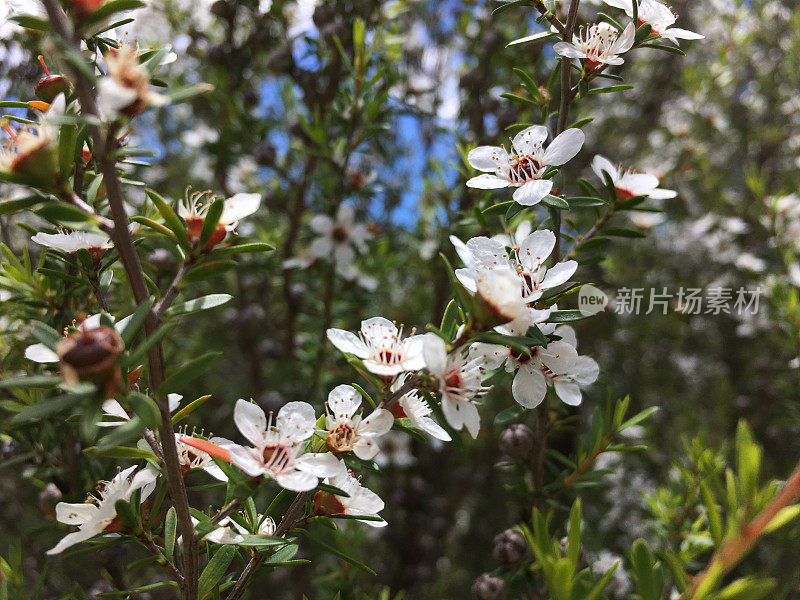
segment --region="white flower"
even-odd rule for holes
[[[659,182],[658,177],[645,173],[635,173],[629,169],[623,172],[620,167],[616,167],[606,158],[597,154],[592,161],[592,169],[601,181],[605,181],[603,173],[607,173],[611,179],[617,192],[618,197],[625,199],[637,196],[648,196],[654,199],[668,199],[676,197],[677,193],[672,190],[658,188]]]
[[[257,193],[238,193],[224,201],[224,206],[216,228],[214,232],[206,243],[205,248],[209,248],[222,241],[228,233],[233,232],[241,219],[251,215],[258,210],[261,200],[261,195]],[[208,192],[194,192],[190,194],[187,189],[186,197],[178,206],[178,215],[185,221],[189,238],[193,243],[199,241],[205,217],[214,199],[213,197],[207,197]]]
[[[27,347],[24,353],[25,358],[34,362],[43,364],[59,362],[59,357],[54,351],[44,344],[39,343]],[[86,318],[79,326],[86,330],[91,330],[100,327],[100,315],[99,313]],[[114,328],[120,335],[132,316],[132,314],[114,323]],[[108,315],[113,322],[115,317]]]
[[[420,336],[411,335],[403,340],[401,331],[393,323],[382,317],[374,317],[361,322],[359,336],[345,330],[331,328],[327,330],[327,337],[340,351],[353,354],[362,359],[368,370],[382,376],[393,376],[405,371],[415,371],[425,367],[422,351],[422,340]]]
[[[175,439],[177,452],[182,471],[185,473],[192,469],[198,469],[207,473],[219,481],[227,482],[228,478],[224,472],[213,460],[209,454],[203,451],[184,443],[181,438],[186,437],[181,433],[175,433]]]
[[[635,40],[635,28],[632,23],[628,24],[622,33],[605,21],[585,28],[581,26],[579,30],[574,36],[572,42],[559,42],[554,45],[555,52],[562,56],[573,59],[577,58],[584,59],[586,71],[592,71],[599,65],[621,65],[625,60],[619,56],[631,49]]]
[[[512,384],[512,395],[517,402],[526,408],[532,409],[539,405],[544,399],[547,387],[547,375],[562,375],[570,370],[579,356],[573,346],[564,341],[556,341],[548,344],[546,348],[535,346],[530,349],[530,355],[517,353],[504,346],[479,342],[472,344],[470,348],[470,358],[482,360],[483,368],[488,370],[495,369],[505,362],[505,369],[511,373],[517,371]],[[525,335],[526,330],[506,326],[501,332],[511,335]]]
[[[310,244],[309,252],[315,257],[330,260],[339,265],[349,265],[354,259],[356,254],[354,248],[363,254],[367,250],[366,241],[372,237],[365,226],[354,222],[355,214],[355,209],[347,204],[340,204],[337,213],[335,220],[326,215],[315,215],[310,222],[311,229],[321,235]]]
[[[115,503],[119,500],[128,501],[136,490],[141,489],[141,502],[152,493],[158,473],[150,467],[140,470],[134,477],[135,465],[120,472],[109,482],[101,482],[102,487],[98,487],[99,497],[90,495],[87,502],[74,504],[60,502],[56,507],[56,517],[59,522],[78,527],[78,531],[67,534],[56,546],[46,552],[51,555],[58,554],[76,544],[87,540],[106,531],[113,531],[119,528],[120,524],[117,517]]]
[[[425,335],[424,354],[428,371],[436,378],[441,396],[442,410],[449,424],[458,431],[465,426],[472,437],[476,439],[480,426],[480,417],[473,399],[489,390],[482,383],[482,369],[483,361],[479,358],[469,358],[462,353],[457,351],[448,354],[445,343],[438,335],[430,333]]]
[[[302,453],[302,442],[313,434],[316,421],[313,407],[306,402],[289,402],[280,409],[274,427],[269,423],[263,410],[255,404],[239,399],[235,405],[234,420],[240,432],[255,447],[244,447],[220,438],[214,438],[210,441],[229,450],[231,462],[252,477],[263,475],[273,478],[284,488],[298,492],[313,489],[322,477],[333,476],[346,468],[332,453]]]
[[[396,404],[392,408],[392,413],[399,418],[408,418],[411,423],[414,427],[423,431],[435,438],[444,441],[452,441],[450,435],[431,417],[432,411],[427,402],[420,396],[416,390],[411,390],[398,399]],[[396,391],[401,388],[408,376],[402,375],[391,385],[391,391]]]
[[[375,440],[386,433],[391,429],[394,419],[390,412],[382,408],[375,409],[369,417],[362,419],[362,415],[356,415],[362,401],[361,395],[354,387],[347,385],[339,385],[329,393],[327,405],[328,412],[325,425],[327,434],[326,443],[328,450],[337,455],[351,450],[359,459],[370,460],[378,453],[379,448]]]
[[[652,33],[677,43],[679,38],[692,40],[703,39],[703,35],[683,29],[672,27],[677,18],[667,6],[656,0],[640,0],[638,8],[638,26],[646,23],[651,26]],[[633,19],[633,11],[632,0],[603,0],[609,5],[624,10],[629,17]]]
[[[101,115],[107,117],[120,112],[133,116],[140,114],[149,106],[158,106],[167,103],[166,97],[150,91],[150,78],[144,66],[140,64],[136,49],[132,45],[123,44],[117,49],[113,48],[104,56],[107,74],[99,79],[97,84],[98,94],[98,105]]]
[[[491,239],[497,241],[504,247],[508,247],[518,252],[521,242],[531,234],[533,225],[531,221],[525,220],[520,223],[514,232],[509,231],[508,233],[494,235]],[[451,237],[451,241],[455,238]]]
[[[574,128],[568,129],[560,134],[544,150],[544,143],[547,138],[547,128],[543,126],[532,126],[518,133],[511,142],[511,153],[502,147],[481,146],[474,149],[468,154],[468,162],[474,168],[485,173],[467,181],[467,186],[480,189],[498,189],[510,186],[519,188],[513,193],[513,199],[520,204],[528,206],[537,204],[552,190],[553,181],[541,179],[548,166],[561,166],[577,154],[583,145],[585,137],[581,130]]]
[[[265,517],[261,514],[256,514],[256,520],[258,524],[257,535],[268,535],[270,536],[274,534],[276,530],[276,522],[269,516]],[[238,531],[242,534],[248,534],[251,532],[231,518],[229,523]]]
[[[344,491],[348,496],[340,496],[321,491],[317,493],[314,499],[315,512],[319,514],[341,514],[361,516],[379,516],[378,514],[384,507],[384,502],[377,494],[362,486],[359,480],[352,476],[349,472],[346,472],[327,479],[327,483]],[[373,527],[383,527],[387,525],[386,521],[365,520],[364,523]]]
[[[104,234],[79,231],[74,231],[69,233],[63,233],[49,234],[40,232],[30,238],[32,241],[40,245],[59,250],[66,253],[74,253],[83,248],[89,252],[96,264],[98,263],[106,249],[110,248],[114,245],[109,238]]]

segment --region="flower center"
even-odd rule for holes
[[[334,241],[338,243],[343,243],[349,240],[349,234],[343,226],[339,225],[334,228],[331,232],[331,236]]]
[[[340,423],[335,429],[331,430],[326,440],[326,446],[332,453],[336,454],[352,450],[356,435],[355,431],[350,423]]]
[[[509,174],[508,180],[513,184],[522,184],[535,179],[539,178],[543,170],[543,166],[538,158],[527,155],[523,155],[515,158],[510,161]]]
[[[291,460],[290,454],[287,448],[281,445],[274,446],[268,446],[263,449],[263,460],[267,468],[276,472],[281,472],[287,467]]]

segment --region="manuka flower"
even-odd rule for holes
[[[59,522],[78,527],[78,531],[67,534],[58,544],[46,553],[51,555],[60,553],[74,545],[106,532],[118,531],[124,527],[116,512],[115,503],[119,500],[128,501],[136,490],[142,489],[140,498],[142,502],[154,491],[157,472],[149,467],[141,470],[134,476],[135,466],[120,472],[109,482],[102,482],[98,488],[99,497],[90,495],[87,502],[74,504],[60,502],[56,507],[56,517]]]
[[[255,404],[239,399],[234,408],[234,421],[242,435],[252,443],[254,447],[245,447],[221,438],[212,438],[211,442],[196,444],[193,438],[185,437],[180,440],[185,443],[231,462],[252,477],[265,476],[275,479],[278,484],[287,489],[298,492],[312,489],[317,485],[319,478],[333,476],[345,470],[344,464],[331,453],[303,453],[303,442],[313,434],[316,421],[313,407],[306,402],[289,402],[280,409],[274,427],[269,423],[263,410]],[[216,445],[222,452],[215,453],[211,447]]]
[[[218,223],[214,231],[204,245],[204,249],[207,250],[224,240],[228,233],[233,232],[241,219],[251,215],[258,210],[261,200],[261,195],[256,193],[239,193],[225,200],[224,207]],[[186,223],[188,237],[193,244],[197,244],[200,240],[203,224],[209,208],[215,198],[209,196],[209,192],[191,192],[187,188],[186,197],[178,206],[178,214]]]
[[[105,234],[79,231],[73,231],[68,233],[61,232],[53,234],[39,232],[30,239],[40,245],[56,249],[69,254],[75,254],[79,250],[84,249],[88,251],[96,268],[98,266],[106,250],[114,246],[111,240]]]
[[[327,330],[327,336],[336,348],[343,352],[353,354],[364,361],[366,368],[376,374],[390,377],[405,371],[414,371],[425,367],[422,352],[422,340],[420,336],[411,335],[403,340],[401,331],[393,323],[382,317],[374,317],[361,322],[361,328],[359,336],[345,330],[331,328]]]
[[[482,371],[483,361],[478,358],[470,358],[458,351],[448,353],[444,342],[436,333],[425,334],[424,354],[428,371],[436,379],[441,397],[442,410],[448,423],[456,430],[461,430],[464,425],[472,437],[476,439],[480,426],[480,418],[474,399],[490,389],[482,385]]]
[[[327,516],[339,514],[359,516],[376,517],[384,507],[384,501],[376,494],[362,485],[359,480],[350,473],[346,472],[329,478],[325,482],[344,491],[348,496],[339,496],[326,491],[317,491],[313,500],[313,514]],[[387,525],[387,521],[370,519],[361,521],[373,527],[383,527]]]
[[[479,342],[473,344],[470,348],[470,358],[482,360],[483,368],[490,370],[498,368],[505,362],[505,369],[511,373],[516,372],[512,385],[512,395],[519,404],[529,409],[536,408],[544,399],[547,388],[548,377],[557,377],[571,372],[578,357],[577,351],[572,345],[564,341],[556,341],[548,344],[546,348],[539,346],[530,347],[530,354],[518,353],[504,346]],[[518,336],[527,334],[527,326],[524,330],[512,327],[499,328],[502,333]]]
[[[361,395],[356,389],[348,385],[339,385],[332,390],[328,396],[326,421],[325,428],[327,433],[326,446],[329,451],[337,455],[351,451],[359,458],[365,460],[370,460],[376,455],[379,449],[376,439],[391,430],[394,418],[390,412],[381,408],[376,408],[366,419],[357,413],[361,405],[362,400]]]
[[[321,259],[332,260],[335,264],[343,266],[350,265],[354,259],[357,250],[361,253],[367,252],[366,241],[372,237],[365,225],[354,223],[355,215],[355,209],[350,205],[340,203],[335,220],[326,215],[315,215],[310,222],[310,228],[320,235],[311,244],[309,250],[311,255]]]
[[[648,196],[654,199],[668,199],[673,198],[678,194],[672,190],[658,188],[659,182],[657,177],[644,173],[635,173],[630,170],[622,171],[620,167],[614,166],[607,158],[597,154],[592,161],[592,168],[597,177],[604,181],[604,172],[609,175],[616,190],[618,198],[625,199],[637,196]]]
[[[573,38],[572,42],[559,42],[554,45],[555,52],[562,56],[573,59],[578,58],[583,59],[586,71],[590,72],[595,70],[599,65],[620,65],[625,61],[619,56],[631,49],[635,40],[635,27],[631,22],[621,34],[612,26],[604,21],[585,28],[581,27]]]
[[[103,116],[109,116],[119,112],[131,117],[141,114],[150,106],[158,106],[167,103],[166,98],[150,90],[150,78],[146,69],[139,61],[136,48],[130,45],[125,44],[117,48],[110,48],[105,56],[106,70],[107,74],[98,80],[98,102],[100,110]]]
[[[704,39],[703,35],[684,29],[673,27],[677,19],[669,7],[656,0],[639,0],[638,13],[638,26],[645,24],[650,25],[652,33],[660,37],[668,39],[678,44],[678,39],[685,39],[689,40]],[[624,10],[629,17],[633,19],[633,11],[632,0],[603,0],[609,5]]]
[[[518,133],[512,140],[510,153],[504,147],[481,146],[474,149],[468,154],[468,162],[474,168],[485,173],[467,181],[467,186],[480,189],[496,189],[508,187],[517,187],[512,198],[520,204],[528,206],[537,204],[552,190],[553,181],[541,179],[548,167],[562,165],[578,154],[586,138],[581,130],[574,128],[568,129],[557,136],[545,150],[544,144],[548,136],[547,128],[543,126],[532,126]]]

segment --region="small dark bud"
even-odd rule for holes
[[[500,436],[499,445],[502,452],[513,458],[520,459],[526,458],[532,450],[535,442],[535,434],[530,428],[523,424],[514,424],[505,429]]]
[[[502,597],[504,590],[504,582],[502,578],[492,577],[487,573],[485,573],[476,578],[471,589],[473,597],[477,600],[498,600]]]
[[[117,363],[124,350],[124,343],[115,330],[108,327],[99,327],[92,329],[85,329],[69,335],[59,341],[55,350],[60,360],[60,366],[63,378],[70,385],[75,385],[81,382],[90,382],[103,388],[109,397],[121,389],[122,379],[119,367]]]
[[[513,529],[508,529],[494,537],[493,545],[493,557],[501,566],[510,567],[520,563],[529,556],[529,550],[528,545],[523,535],[519,532]]]

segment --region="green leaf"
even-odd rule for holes
[[[538,33],[520,38],[517,39],[507,44],[506,47],[509,47],[539,40],[543,40],[552,37],[558,37],[555,33],[548,31],[543,31]]]
[[[156,461],[156,457],[154,453],[149,451],[143,450],[139,448],[124,447],[124,446],[113,447],[101,450],[95,446],[84,449],[84,452],[90,455],[116,458],[137,459],[146,459]]]
[[[487,215],[504,214],[517,202],[513,201],[508,201],[499,203],[491,206],[482,211],[483,215]]]
[[[184,281],[189,282],[196,282],[213,276],[228,270],[237,266],[237,262],[232,260],[219,260],[207,262],[193,269],[185,276]]]
[[[577,568],[580,559],[582,528],[582,511],[580,498],[577,498],[574,503],[570,512],[568,533],[567,538],[567,550],[566,555],[570,563],[573,573]]]
[[[166,94],[172,104],[186,101],[200,95],[212,92],[215,88],[211,85],[206,83],[199,83],[178,87],[172,89]]]
[[[337,487],[328,484],[322,483],[317,484],[317,489],[323,491],[330,493],[334,495],[345,497],[349,497],[349,494]]]
[[[207,400],[211,398],[211,395],[204,395],[191,402],[172,416],[172,421],[173,425],[178,423],[184,419],[195,410],[204,404]]]
[[[87,399],[96,395],[97,391],[95,387],[91,385],[80,386],[80,390],[57,397],[53,399],[36,403],[27,407],[18,413],[10,420],[10,424],[14,426],[29,422],[39,420],[66,411],[82,401]]]
[[[528,106],[538,107],[540,105],[533,100],[515,94],[509,93],[501,93],[500,96],[505,99],[514,102]]]
[[[796,504],[782,508],[763,530],[765,534],[771,533],[798,517],[800,514],[800,505]]]
[[[61,382],[61,377],[57,375],[34,375],[32,376],[23,376],[11,377],[0,380],[0,390],[16,388],[28,389],[47,388],[53,388]]]
[[[134,531],[138,530],[139,524],[138,511],[134,509],[130,502],[120,499],[115,502],[115,509],[117,515],[127,527]]]
[[[243,546],[256,547],[268,547],[282,545],[286,545],[286,539],[279,537],[267,535],[241,534],[244,540],[237,545]]]
[[[140,437],[145,428],[145,424],[138,415],[134,415],[130,420],[119,426],[114,428],[111,433],[102,438],[96,446],[98,454],[102,454],[112,448],[125,445],[133,442]]]
[[[93,24],[100,23],[110,18],[117,13],[130,10],[144,6],[145,3],[141,0],[105,0],[99,7],[86,17],[84,24],[88,26]]]
[[[219,223],[220,218],[224,209],[225,199],[220,197],[215,199],[209,207],[204,217],[198,247],[203,248],[214,233]]]
[[[578,208],[582,208],[602,206],[607,205],[606,201],[599,198],[586,196],[588,197],[569,197],[565,199],[571,209]]]
[[[601,87],[594,88],[589,90],[588,94],[591,95],[598,94],[613,93],[633,89],[634,86],[626,84],[616,85],[611,86]]]
[[[40,31],[48,31],[49,27],[49,20],[47,19],[31,15],[17,15],[9,17],[9,20],[14,21],[24,28]]]
[[[129,354],[126,360],[127,364],[135,366],[140,363],[141,360],[149,350],[178,325],[178,321],[173,321],[164,323],[154,332],[149,336],[134,350]]]
[[[144,424],[151,429],[157,428],[161,420],[161,417],[159,409],[155,402],[149,397],[139,392],[129,392],[127,399],[134,413],[139,416]]]
[[[198,595],[201,600],[204,600],[210,597],[214,589],[225,574],[233,559],[236,553],[236,547],[233,545],[222,545],[217,551],[208,563],[201,574],[198,581]]]
[[[542,204],[554,208],[564,210],[570,210],[570,204],[563,199],[553,195],[549,194],[542,199]]]
[[[675,54],[682,56],[686,56],[686,53],[679,48],[673,46],[661,44],[651,43],[641,44],[641,47],[651,48]]]
[[[150,297],[139,305],[125,325],[120,335],[126,347],[131,345],[143,324],[153,305],[154,301],[154,297]]]
[[[746,577],[736,580],[718,592],[715,597],[715,600],[759,600],[766,597],[771,594],[778,584],[774,579],[757,579],[750,577]]]
[[[578,310],[571,309],[569,310],[559,310],[553,311],[547,319],[547,322],[552,323],[565,323],[582,320],[587,318],[592,315],[587,315]]]
[[[244,243],[216,248],[212,251],[214,256],[223,256],[247,253],[257,253],[273,251],[275,247],[269,244],[260,242],[254,242],[250,243]]]
[[[167,312],[168,316],[186,315],[224,305],[234,297],[228,294],[210,294],[179,304],[173,305]]]
[[[655,573],[655,560],[650,549],[645,541],[641,539],[637,539],[632,546],[631,555],[632,574],[637,585],[636,589],[638,594],[642,600],[661,600],[660,590],[657,587]]]
[[[39,196],[28,196],[28,197],[9,200],[0,202],[0,216],[28,209],[42,202],[44,199]]]
[[[706,516],[708,521],[710,534],[716,546],[719,547],[723,541],[724,532],[722,518],[715,498],[707,482],[701,479],[700,484],[701,497],[706,510]]]
[[[610,238],[606,237],[598,236],[587,240],[579,244],[579,248],[582,252],[587,251],[598,248],[610,242]]]
[[[526,410],[522,405],[516,404],[498,412],[494,420],[494,424],[498,427],[517,420],[525,413]]]
[[[173,561],[176,538],[177,526],[177,515],[174,507],[170,507],[166,515],[164,530],[164,549],[167,556],[171,562]]]
[[[180,390],[184,386],[197,377],[203,374],[211,363],[222,353],[220,352],[209,352],[195,359],[191,360],[183,365],[163,382],[158,390],[159,396]]]
[[[92,219],[91,215],[71,205],[60,202],[48,202],[33,210],[33,212],[44,219],[59,226],[62,222],[74,223],[86,223]]]
[[[635,425],[647,419],[658,411],[660,407],[650,407],[638,413],[620,425],[617,430],[622,431]]]
[[[164,220],[166,225],[173,233],[181,246],[186,250],[191,250],[191,245],[186,230],[185,226],[171,207],[159,194],[152,190],[146,188],[145,192],[147,196],[155,205]]]

